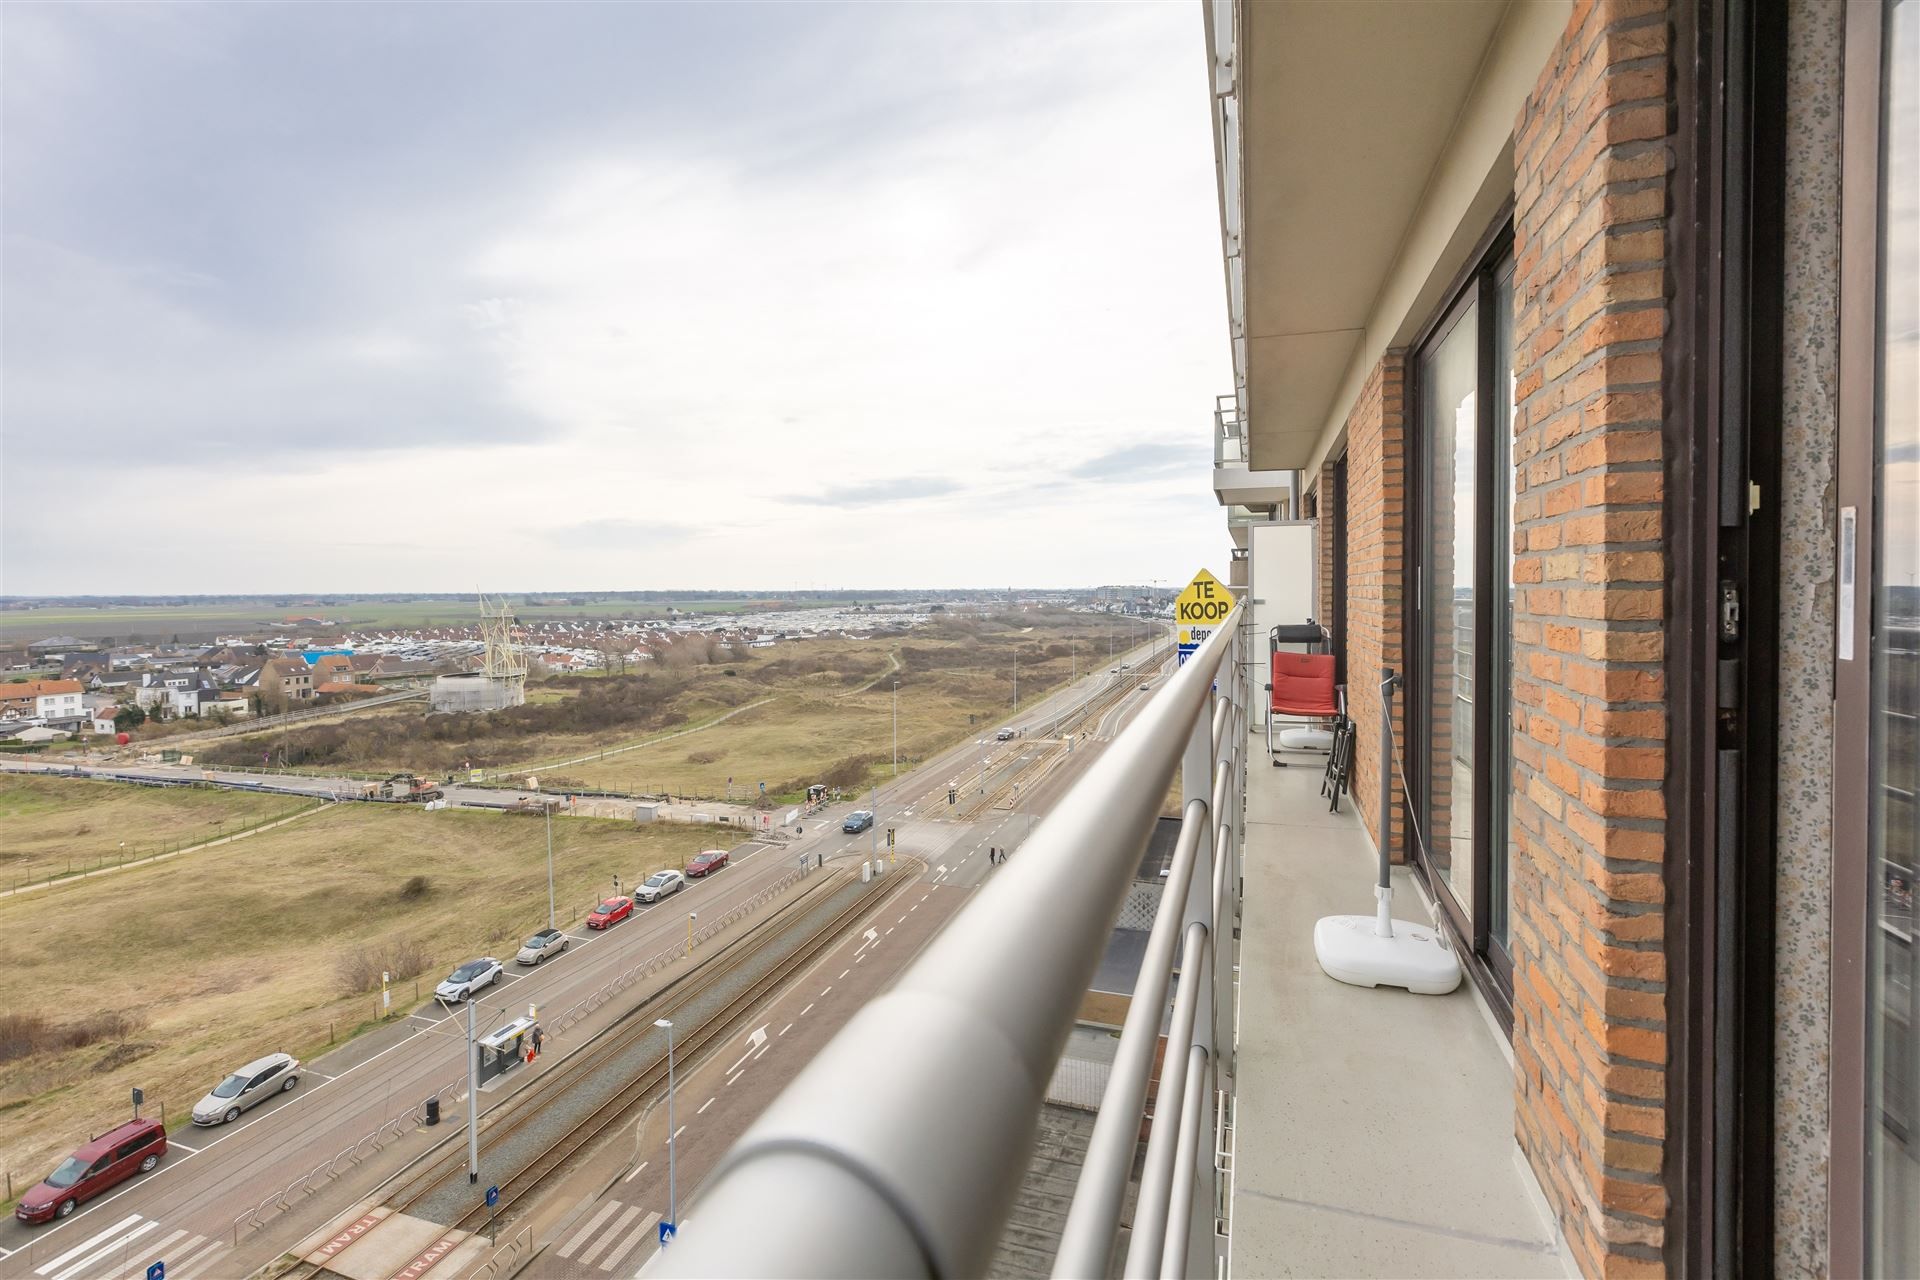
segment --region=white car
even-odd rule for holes
[[[448,978],[439,984],[435,991],[436,999],[447,1002],[459,1002],[469,998],[478,991],[497,982],[503,971],[499,961],[491,956],[470,961],[454,970]]]
[[[298,1082],[299,1061],[286,1053],[274,1053],[250,1063],[225,1079],[192,1107],[191,1121],[200,1127],[237,1121],[242,1112],[275,1094],[295,1088]]]
[[[680,891],[686,887],[686,879],[682,872],[675,870],[661,870],[648,877],[634,893],[635,901],[643,903],[655,903],[664,897]]]

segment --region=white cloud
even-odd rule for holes
[[[0,370],[134,430],[143,418],[189,438],[236,482],[186,503],[134,465],[105,481],[125,524],[162,530],[137,542],[88,533],[50,550],[30,530],[59,512],[40,482],[87,456],[83,447],[54,463],[23,447],[8,396],[4,586],[7,592],[468,589],[482,548],[489,582],[576,587],[1027,584],[1183,578],[1202,562],[1223,570],[1225,534],[1206,482],[1207,406],[1229,382],[1199,19],[1187,7],[946,7],[886,11],[817,8],[773,70],[756,107],[695,130],[561,128],[489,178],[486,196],[375,188],[323,236],[326,310],[300,324],[251,324],[201,297],[248,284],[182,261],[163,291],[168,338],[127,379],[84,381],[94,355],[72,340],[0,351]],[[68,251],[104,270],[137,315],[163,306],[106,244]],[[327,540],[374,535],[423,549],[391,560],[329,555]],[[67,317],[44,292],[8,306],[9,336],[40,306]],[[235,401],[257,412],[262,449],[248,451]],[[722,58],[725,49],[699,42],[676,56]],[[567,76],[549,68],[551,94],[566,95]],[[719,65],[700,92],[726,87]]]

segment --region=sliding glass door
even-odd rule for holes
[[[1414,495],[1408,774],[1415,780],[1416,853],[1448,915],[1503,988],[1510,988],[1507,831],[1511,725],[1512,513],[1512,327],[1513,267],[1507,235],[1487,257],[1417,349],[1413,364]]]

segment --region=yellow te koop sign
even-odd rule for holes
[[[1186,646],[1200,644],[1234,607],[1234,601],[1230,591],[1209,572],[1202,568],[1175,601],[1175,618],[1179,631],[1179,644]]]

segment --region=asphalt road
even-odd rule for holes
[[[235,1236],[235,1216],[464,1073],[464,1013],[430,1008],[305,1065],[301,1086],[222,1129],[177,1131],[162,1166],[89,1203],[63,1222],[31,1228],[10,1218],[0,1226],[0,1276],[53,1280],[95,1280],[142,1275],[154,1257],[167,1257],[169,1280],[244,1275],[302,1238],[329,1215],[367,1193],[392,1166],[428,1145],[417,1132],[398,1141],[391,1158],[349,1168],[330,1190]],[[731,866],[602,934],[579,932],[569,952],[530,971],[512,965],[502,982],[480,996],[480,1027],[491,1029],[533,1004],[552,1013],[586,996],[623,970],[685,937],[687,910],[715,919],[794,869],[800,862],[885,855],[885,828],[896,828],[897,850],[926,860],[928,921],[894,946],[862,953],[889,961],[874,972],[892,972],[991,873],[987,847],[1017,847],[1035,822],[1147,698],[1133,687],[1147,676],[1137,667],[1116,677],[1098,672],[984,729],[1041,727],[1125,684],[1125,702],[1079,729],[1075,747],[1008,808],[987,808],[971,821],[948,815],[947,786],[986,759],[987,788],[998,788],[1050,746],[1031,738],[960,744],[877,791],[871,801],[843,804],[801,822],[802,831],[784,846],[752,842],[737,849]],[[562,1038],[549,1039],[548,1054],[562,1053],[646,998],[655,987],[643,982]],[[786,1056],[829,1034],[858,1004],[847,997],[834,1018],[818,1017]],[[876,832],[848,835],[840,829],[843,814],[867,806],[877,810]],[[744,1126],[758,1110],[743,1091],[727,1122]],[[482,1109],[526,1081],[509,1076],[498,1089],[482,1091]],[[155,773],[166,767],[96,771],[97,777]],[[323,796],[327,779],[288,779]]]

